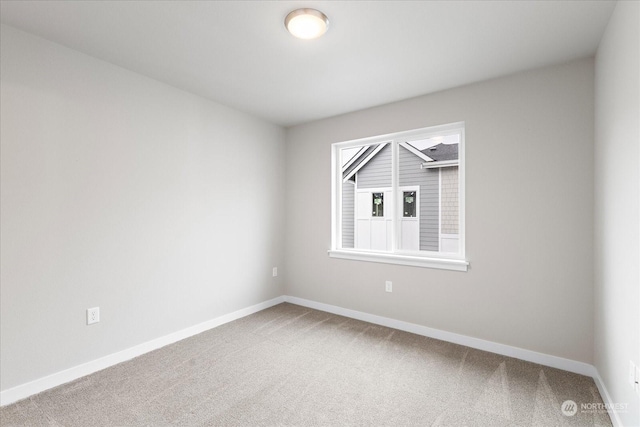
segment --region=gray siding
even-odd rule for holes
[[[342,248],[354,248],[354,210],[355,188],[355,183],[348,181],[342,184]]]
[[[435,251],[439,251],[439,234],[438,230],[439,220],[439,174],[438,169],[421,169],[420,166],[423,161],[400,145],[399,150],[399,186],[420,186],[419,198],[420,208],[420,250]]]
[[[419,198],[420,206],[420,250],[433,251],[439,251],[439,169],[421,169],[420,166],[423,161],[403,147],[399,147],[399,170],[400,186],[420,186]],[[357,174],[357,188],[388,188],[392,186],[391,165],[391,148],[388,144],[367,164]],[[343,184],[343,247],[353,247],[354,243],[353,233],[354,221],[354,199],[353,188],[349,189],[348,184]]]
[[[391,162],[391,148],[388,143],[380,152],[364,166],[360,170],[357,174],[357,186],[359,189],[372,188],[378,188],[382,187],[389,188],[392,186]]]

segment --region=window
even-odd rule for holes
[[[418,215],[416,215],[417,196],[418,191],[403,191],[403,218],[414,218]]]
[[[379,192],[377,193],[372,193],[372,217],[384,217],[384,193]]]
[[[329,253],[332,257],[466,271],[469,263],[465,260],[464,233],[464,122],[351,141],[332,144],[332,246]]]

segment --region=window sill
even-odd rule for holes
[[[328,253],[331,258],[335,258],[371,262],[385,263],[418,267],[431,268],[459,271],[468,271],[469,262],[465,260],[446,258],[433,258],[395,254],[375,253],[363,252],[344,250],[329,250]]]

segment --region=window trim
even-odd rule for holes
[[[401,220],[404,218],[419,221],[420,215],[420,197],[419,186],[413,185],[409,186],[402,186],[398,188],[401,194],[401,199],[402,205],[401,214],[399,218]],[[414,204],[415,215],[411,217],[404,216],[404,193],[411,192],[415,193],[415,197]]]
[[[390,215],[386,215],[385,206],[385,202],[384,197],[385,191],[370,191],[371,197],[371,201],[372,203],[370,208],[373,212],[372,213],[372,218],[377,218],[387,219]],[[377,198],[376,195],[380,195],[379,198],[381,202],[380,205],[382,205],[381,209],[377,208],[375,202]],[[379,214],[378,210],[382,210],[381,215]]]
[[[399,253],[395,253],[371,252],[358,250],[344,249],[328,250],[328,255],[332,258],[370,262],[393,264],[417,267],[421,267],[450,270],[466,272],[468,270],[469,262],[465,260],[454,259],[450,258],[440,258],[420,256],[406,255]]]
[[[448,124],[417,129],[389,134],[363,138],[335,143],[331,145],[331,246],[327,254],[332,258],[393,264],[460,271],[468,271],[469,262],[466,258],[465,225],[465,122],[456,122]],[[399,236],[397,236],[400,220],[394,217],[394,232],[395,236],[391,251],[388,252],[346,248],[341,248],[342,240],[342,230],[339,225],[342,213],[342,204],[341,191],[343,182],[340,150],[351,147],[387,143],[391,143],[392,151],[392,184],[394,200],[390,206],[395,212],[399,199],[402,195],[399,184],[399,174],[397,163],[399,146],[411,139],[426,138],[437,136],[443,136],[460,133],[460,139],[458,148],[459,206],[459,253],[442,253],[428,251],[404,253],[398,250],[396,246]]]

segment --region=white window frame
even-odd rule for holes
[[[331,153],[331,247],[328,252],[329,257],[361,261],[385,263],[460,271],[467,271],[469,265],[465,251],[465,125],[463,121],[444,125],[436,126],[336,143],[332,144]],[[458,161],[459,201],[459,251],[455,253],[442,253],[434,251],[415,251],[411,252],[398,250],[400,227],[402,187],[399,186],[399,172],[398,168],[399,146],[410,140],[450,135],[460,134]],[[387,208],[393,209],[393,218],[394,224],[392,236],[391,251],[377,251],[358,249],[342,248],[342,229],[341,225],[342,205],[342,188],[343,182],[342,171],[341,150],[350,147],[379,144],[391,142],[392,154],[392,186],[394,197],[389,206],[385,206],[385,217]],[[441,167],[451,165],[451,162],[442,162]],[[424,167],[437,167],[435,163]]]

